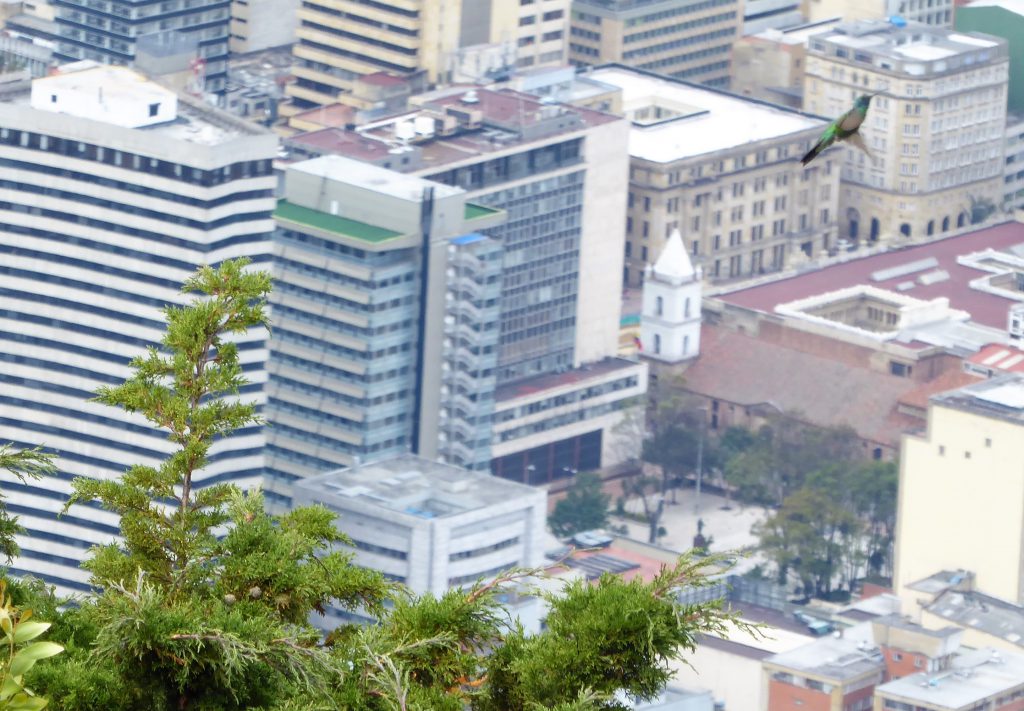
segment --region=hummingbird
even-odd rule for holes
[[[882,92],[876,92],[869,95],[862,95],[856,99],[852,108],[830,124],[823,133],[816,144],[801,160],[802,165],[806,165],[820,153],[838,141],[849,140],[873,159],[859,133],[859,129],[865,119],[872,98]]]

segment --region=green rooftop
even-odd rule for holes
[[[279,200],[278,204],[273,217],[351,238],[373,243],[378,243],[404,235],[401,233],[354,220],[314,210],[291,203],[286,200]],[[467,220],[469,210],[467,204]]]
[[[479,205],[467,202],[465,203],[464,220],[471,220],[494,215],[500,212],[500,210]]]

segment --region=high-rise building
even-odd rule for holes
[[[738,279],[781,270],[795,258],[815,256],[835,244],[837,195],[839,186],[838,160],[828,155],[804,169],[798,159],[826,125],[819,117],[621,66],[610,66],[593,70],[587,78],[622,88],[625,116],[631,121],[629,186],[623,280],[629,287],[641,284],[646,266],[655,261],[669,235],[678,228],[694,265],[702,267],[708,280]]]
[[[91,401],[98,386],[116,385],[129,375],[128,361],[159,342],[164,332],[164,305],[185,303],[179,286],[198,266],[242,255],[269,265],[275,182],[271,163],[278,147],[275,135],[156,85],[126,67],[78,66],[32,82],[4,86],[0,98],[0,255],[0,441],[22,447],[44,445],[58,453],[58,475],[39,482],[3,484],[12,508],[31,534],[18,540],[23,550],[13,569],[59,585],[63,592],[85,589],[86,573],[77,567],[90,545],[108,542],[117,531],[117,517],[89,506],[75,506],[67,516],[57,518],[76,475],[111,480],[133,464],[156,465],[172,451],[172,443],[142,417]],[[261,428],[247,428],[216,444],[197,484],[211,481],[260,482],[264,467]],[[251,382],[242,397],[264,405],[266,333],[254,333],[238,339],[242,367]]]
[[[842,189],[839,200],[841,236],[852,240],[901,242],[934,238],[970,224],[975,205],[1001,203],[1003,192],[1008,63],[1007,44],[1004,39],[972,33],[964,34],[916,23],[868,21],[840,25],[828,33],[811,37],[806,59],[804,110],[814,114],[837,117],[850,108],[857,96],[877,92],[860,132],[871,156],[849,145],[831,152],[842,159]]]
[[[578,66],[619,63],[657,73],[718,87],[727,87],[729,82],[731,45],[742,35],[743,9],[740,0],[573,0],[570,32],[569,61]]]
[[[620,118],[508,91],[461,89],[415,97],[417,109],[351,130],[327,129],[288,139],[292,154],[339,154],[462,189],[470,202],[508,213],[506,222],[482,232],[499,243],[502,250],[494,415],[491,443],[492,470],[510,478],[539,483],[571,475],[572,470],[593,469],[637,456],[637,444],[617,432],[616,426],[633,408],[628,399],[646,391],[646,366],[617,358],[621,288],[609,277],[622,271],[622,230],[624,222],[628,124]]]
[[[399,0],[385,4],[371,0],[320,0],[301,3],[294,56],[296,81],[287,87],[291,103],[283,112],[289,115],[314,107],[339,103],[367,109],[352,93],[354,81],[364,75],[385,72],[402,76],[422,75],[427,83],[445,83],[454,75],[479,74],[474,80],[483,80],[491,69],[488,46],[493,44],[501,71],[506,71],[503,47],[509,47],[519,67],[563,64],[568,31],[568,0],[533,0],[517,3],[494,0],[469,0],[447,4],[441,0]],[[474,70],[467,66],[466,51],[474,58],[467,64],[481,64]]]
[[[210,93],[221,93],[226,87],[230,12],[231,0],[167,0],[158,3],[145,0],[112,0],[108,2],[94,2],[90,0],[56,0],[55,5],[59,39],[55,59],[65,62],[87,59],[106,64],[130,66],[134,64],[140,41],[145,41],[158,54],[167,51],[190,54],[197,60],[197,75],[202,77],[202,86],[195,89]]]
[[[799,0],[747,0],[744,4],[744,16],[742,32],[744,36],[753,35],[771,29],[780,29],[797,25],[803,22]]]
[[[271,299],[272,335],[269,360],[267,455],[268,491],[288,498],[290,482],[340,467],[410,452],[470,469],[486,469],[490,460],[490,430],[495,378],[501,245],[479,233],[505,220],[503,212],[468,203],[463,190],[339,156],[325,156],[288,167],[283,198],[275,211],[274,290]]]

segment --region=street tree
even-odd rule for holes
[[[602,490],[602,479],[598,474],[591,472],[583,472],[577,475],[568,489],[565,497],[557,502],[552,513],[548,518],[548,524],[554,534],[562,538],[571,536],[576,533],[605,527],[608,522],[608,510],[611,497]]]

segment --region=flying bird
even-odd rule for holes
[[[801,164],[806,165],[820,153],[838,141],[849,140],[873,159],[859,133],[859,129],[865,119],[872,98],[880,92],[868,95],[863,95],[857,98],[852,108],[830,124],[823,133],[816,145],[801,159]]]

